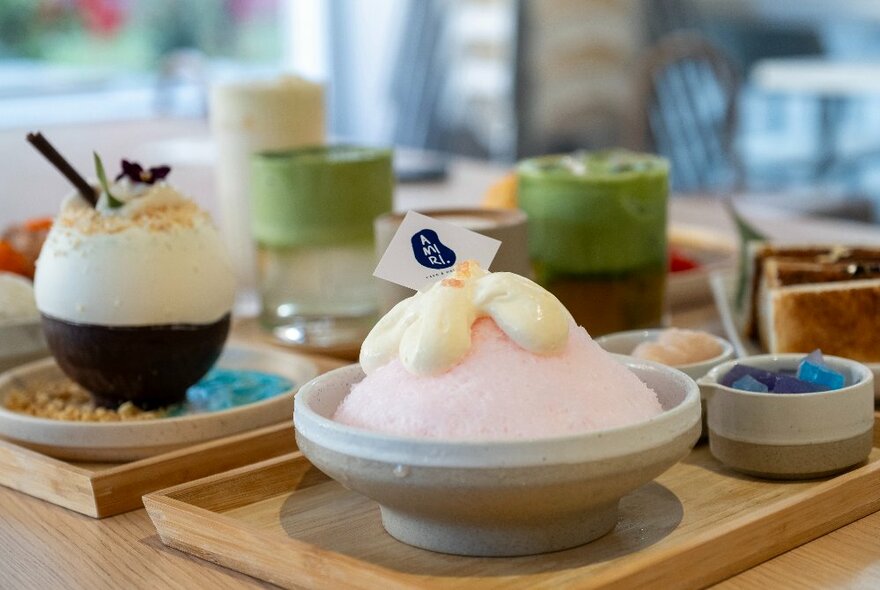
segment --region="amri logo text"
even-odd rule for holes
[[[411,243],[414,255],[416,259],[422,266],[433,269],[445,269],[454,265],[456,261],[456,256],[454,251],[442,243],[434,230],[428,229],[423,229],[415,233],[411,238]]]

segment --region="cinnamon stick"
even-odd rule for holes
[[[71,182],[82,196],[94,207],[96,207],[98,196],[94,189],[70,164],[49,142],[40,132],[27,134],[27,141],[33,145],[55,168]]]

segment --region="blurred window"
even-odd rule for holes
[[[204,116],[206,108],[206,89],[208,80],[246,74],[274,73],[282,67],[284,0],[0,0],[0,128],[113,119],[131,119],[161,116]]]

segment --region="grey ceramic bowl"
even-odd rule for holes
[[[838,390],[800,394],[755,393],[724,386],[717,382],[737,363],[768,370],[794,370],[805,354],[754,355],[719,365],[698,381],[702,390],[708,391],[708,423],[710,450],[717,459],[733,469],[751,475],[776,479],[802,479],[826,476],[854,466],[867,458],[873,445],[874,413],[873,374],[869,368],[856,361],[825,355],[826,362],[833,368],[844,373],[850,385]]]
[[[618,502],[623,496],[650,481],[689,453],[700,433],[700,407],[698,386],[683,373],[658,364],[618,357],[656,392],[665,412],[640,424],[573,436],[502,442],[447,442],[387,435],[346,426],[330,419],[340,402],[364,375],[358,365],[344,367],[321,376],[302,387],[295,403],[294,419],[298,446],[313,464],[345,486],[379,502],[384,527],[396,539],[415,546],[444,553],[477,556],[509,556],[542,553],[581,545],[599,537],[616,527]]]
[[[618,332],[602,336],[595,340],[607,352],[617,354],[630,355],[641,342],[654,342],[665,329],[644,329]],[[715,356],[698,362],[680,365],[672,366],[696,380],[703,376],[714,367],[734,357],[734,348],[728,341],[715,335],[708,334],[714,338],[722,348],[722,352]],[[701,387],[702,424],[702,430],[701,441],[707,437],[707,425],[706,421],[707,411],[705,395]]]

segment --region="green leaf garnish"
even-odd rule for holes
[[[93,152],[96,171],[99,181],[103,190],[106,194],[108,198],[108,206],[113,209],[121,207],[125,204],[113,196],[110,190],[103,164],[99,155],[95,152]]]

